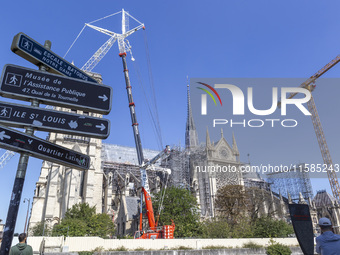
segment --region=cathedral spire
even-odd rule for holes
[[[233,139],[232,144],[232,148],[233,152],[236,157],[237,161],[239,161],[239,156],[240,156],[236,141],[234,134],[234,131],[232,134],[232,141]]]
[[[185,143],[186,149],[190,149],[194,147],[198,146],[198,138],[197,133],[192,114],[191,104],[190,97],[190,87],[188,77],[187,75],[187,120],[186,124]]]
[[[299,192],[299,199],[298,203],[301,204],[307,204],[301,192]]]
[[[206,135],[206,147],[209,147],[211,144],[210,137],[208,129],[208,128],[207,126]]]
[[[288,191],[288,202],[289,204],[293,203],[292,200],[290,193]]]

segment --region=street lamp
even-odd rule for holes
[[[25,228],[27,227],[28,229],[28,223],[27,225],[28,221],[27,223],[28,219],[29,211],[30,203],[30,199],[25,198],[23,201],[25,203],[26,200],[28,203],[27,213],[26,218],[24,230],[24,233],[27,233],[28,231],[29,230]]]

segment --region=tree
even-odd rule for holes
[[[253,223],[259,218],[264,216],[271,217],[278,212],[275,209],[275,201],[272,199],[271,194],[269,191],[255,187],[247,187],[249,188],[245,188],[246,198],[246,205],[249,215],[251,218],[252,223]],[[265,203],[266,203],[267,209],[266,215],[261,215],[264,204]]]
[[[227,221],[225,219],[221,218],[219,219],[215,217],[215,218],[210,219],[205,221],[204,224],[204,234],[203,236],[207,238],[230,238],[231,236],[231,228]]]
[[[216,208],[216,214],[220,217],[226,219],[229,224],[233,224],[237,223],[240,218],[244,217],[246,210],[246,194],[243,187],[240,185],[226,185],[218,190],[216,194],[215,206]]]
[[[294,233],[292,226],[287,223],[283,220],[276,220],[272,218],[273,214],[278,213],[275,210],[276,206],[274,206],[275,201],[271,196],[270,192],[257,188],[246,188],[239,185],[226,185],[218,190],[216,194],[215,206],[216,208],[216,214],[218,218],[214,224],[210,223],[206,223],[205,225],[209,224],[214,229],[207,230],[207,233],[209,233],[214,237],[218,233],[218,235],[223,235],[223,233],[219,233],[221,224],[229,228],[228,237],[236,238],[255,237],[286,237],[290,234]],[[267,205],[266,212],[263,209],[264,203]]]
[[[89,229],[85,221],[81,219],[71,218],[64,218],[61,222],[61,223],[54,226],[52,235],[55,236],[87,236],[89,231]]]
[[[60,224],[54,226],[52,235],[57,236],[63,235],[66,236],[94,236],[105,237],[109,235],[113,235],[114,231],[114,225],[109,215],[105,214],[95,214],[95,206],[91,207],[86,203],[80,203],[75,205],[65,213],[65,217]]]
[[[160,204],[162,200],[162,196],[164,193],[164,197],[162,207],[162,211],[160,215],[159,220],[160,225],[169,225],[173,222],[170,221],[173,220],[176,226],[174,235],[177,237],[197,237],[203,235],[203,225],[200,221],[200,216],[196,199],[188,190],[181,188],[174,187],[170,187],[154,195],[153,200],[153,205],[155,209],[159,208]]]
[[[96,212],[95,206],[91,207],[90,207],[88,203],[79,203],[74,205],[73,205],[71,209],[67,210],[67,211],[65,214],[65,219],[71,218],[74,219],[81,219],[85,221],[88,221]]]
[[[114,225],[109,215],[105,214],[95,214],[89,221],[88,225],[90,230],[89,236],[97,236],[104,237],[108,235],[111,236],[114,234]]]
[[[254,227],[254,237],[260,237],[264,238],[269,237],[286,237],[290,234],[293,234],[294,232],[292,225],[291,225],[287,223],[283,220],[276,220],[269,217],[262,217],[257,219],[253,225]]]
[[[51,229],[46,222],[46,224],[44,224],[44,221],[41,221],[34,225],[31,231],[32,236],[42,236],[43,234],[43,232],[45,236],[49,236],[51,232]],[[45,231],[44,231],[44,227],[45,227]]]

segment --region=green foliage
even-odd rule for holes
[[[235,223],[241,218],[245,216],[246,210],[246,194],[242,185],[225,185],[218,190],[216,194],[215,204],[218,214],[222,217],[227,219],[229,223]]]
[[[208,238],[255,238],[278,237],[286,237],[295,232],[294,231],[291,225],[287,223],[283,220],[276,220],[268,217],[264,217],[260,218],[253,222],[250,217],[244,217],[239,219],[237,223],[229,223],[227,219],[223,218],[216,218],[208,220],[204,222],[204,233],[203,237]]]
[[[67,210],[67,211],[65,214],[65,219],[71,218],[72,219],[81,219],[85,221],[86,221],[90,220],[93,215],[95,215],[95,207],[90,207],[88,203],[80,203],[73,205],[71,209]]]
[[[237,223],[229,223],[227,219],[223,218],[215,218],[204,222],[204,233],[203,237],[208,238],[249,238],[254,237],[253,231],[253,227],[251,224],[249,219],[244,217],[244,218],[239,219]]]
[[[245,188],[239,185],[226,185],[218,190],[216,194],[215,204],[216,210],[216,215],[218,215],[219,219],[214,221],[205,222],[206,233],[207,237],[216,238],[236,238],[265,237],[286,237],[294,233],[292,226],[288,224],[283,220],[276,220],[270,217],[275,213],[275,203],[273,200],[270,192],[262,190],[258,188]],[[265,218],[261,213],[264,201],[267,201],[268,211]]]
[[[292,253],[289,247],[285,245],[278,243],[272,240],[270,240],[270,244],[271,243],[266,249],[267,255],[290,255]]]
[[[213,218],[204,222],[204,234],[203,236],[207,238],[229,238],[231,235],[231,228],[226,220],[222,218],[222,219]]]
[[[115,249],[111,249],[108,251],[128,251],[128,249],[123,246],[121,246]]]
[[[61,221],[61,223],[54,226],[52,234],[54,236],[86,236],[88,232],[88,227],[86,223],[86,222],[81,219],[66,218]]]
[[[45,236],[49,236],[51,233],[51,228],[47,225],[49,224],[45,224],[45,233],[43,230],[44,228],[44,221],[42,221],[38,223],[32,228],[32,235],[35,236],[43,236],[43,232]]]
[[[91,251],[94,253],[96,252],[100,252],[104,251],[104,247],[102,246],[98,246],[100,247],[97,247]]]
[[[228,249],[231,247],[220,246],[216,246],[210,245],[212,246],[206,246],[201,249],[207,249],[211,250],[218,249]]]
[[[283,220],[276,220],[269,217],[262,217],[258,219],[257,219],[253,225],[254,227],[254,236],[257,237],[264,237],[262,238],[269,237],[286,237],[290,234],[293,234],[294,232],[292,225],[290,225]]]
[[[232,223],[231,228],[231,233],[230,237],[233,238],[249,238],[256,237],[258,236],[254,235],[254,230],[249,217],[243,217],[238,220],[238,222],[234,223]]]
[[[103,237],[108,235],[112,236],[114,233],[114,225],[109,215],[105,214],[95,214],[90,218],[88,223],[89,231],[88,235],[91,236],[96,236]]]
[[[198,237],[203,235],[203,225],[200,221],[200,216],[198,211],[198,207],[196,199],[188,190],[174,187],[166,188],[163,204],[163,209],[159,219],[159,225],[169,225],[173,222],[170,221],[173,220],[176,226],[174,235],[178,238],[183,237]],[[161,196],[164,192],[164,189],[162,191],[154,195],[153,201],[153,205],[156,210],[159,206],[161,200]]]
[[[243,244],[242,248],[246,248],[258,250],[257,249],[263,248],[263,246],[250,241],[251,242],[248,242],[244,244]]]
[[[114,231],[114,225],[109,215],[105,214],[95,214],[95,207],[91,207],[86,203],[80,203],[75,205],[65,213],[65,217],[60,224],[54,226],[53,230],[52,235],[57,236],[62,236],[60,235],[69,236],[94,236],[105,237],[108,235],[113,235]]]
[[[137,247],[139,248],[134,249],[134,251],[146,251],[148,250],[142,247]]]
[[[78,255],[91,255],[94,253],[91,251],[82,251],[78,252]]]
[[[191,250],[192,248],[184,246],[179,246],[174,249],[178,250]]]

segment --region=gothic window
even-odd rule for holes
[[[222,147],[219,151],[220,158],[223,158],[221,159],[226,158],[227,158],[229,153],[228,154],[228,150],[226,148]]]
[[[36,196],[39,197],[40,193],[40,185],[37,186]]]

